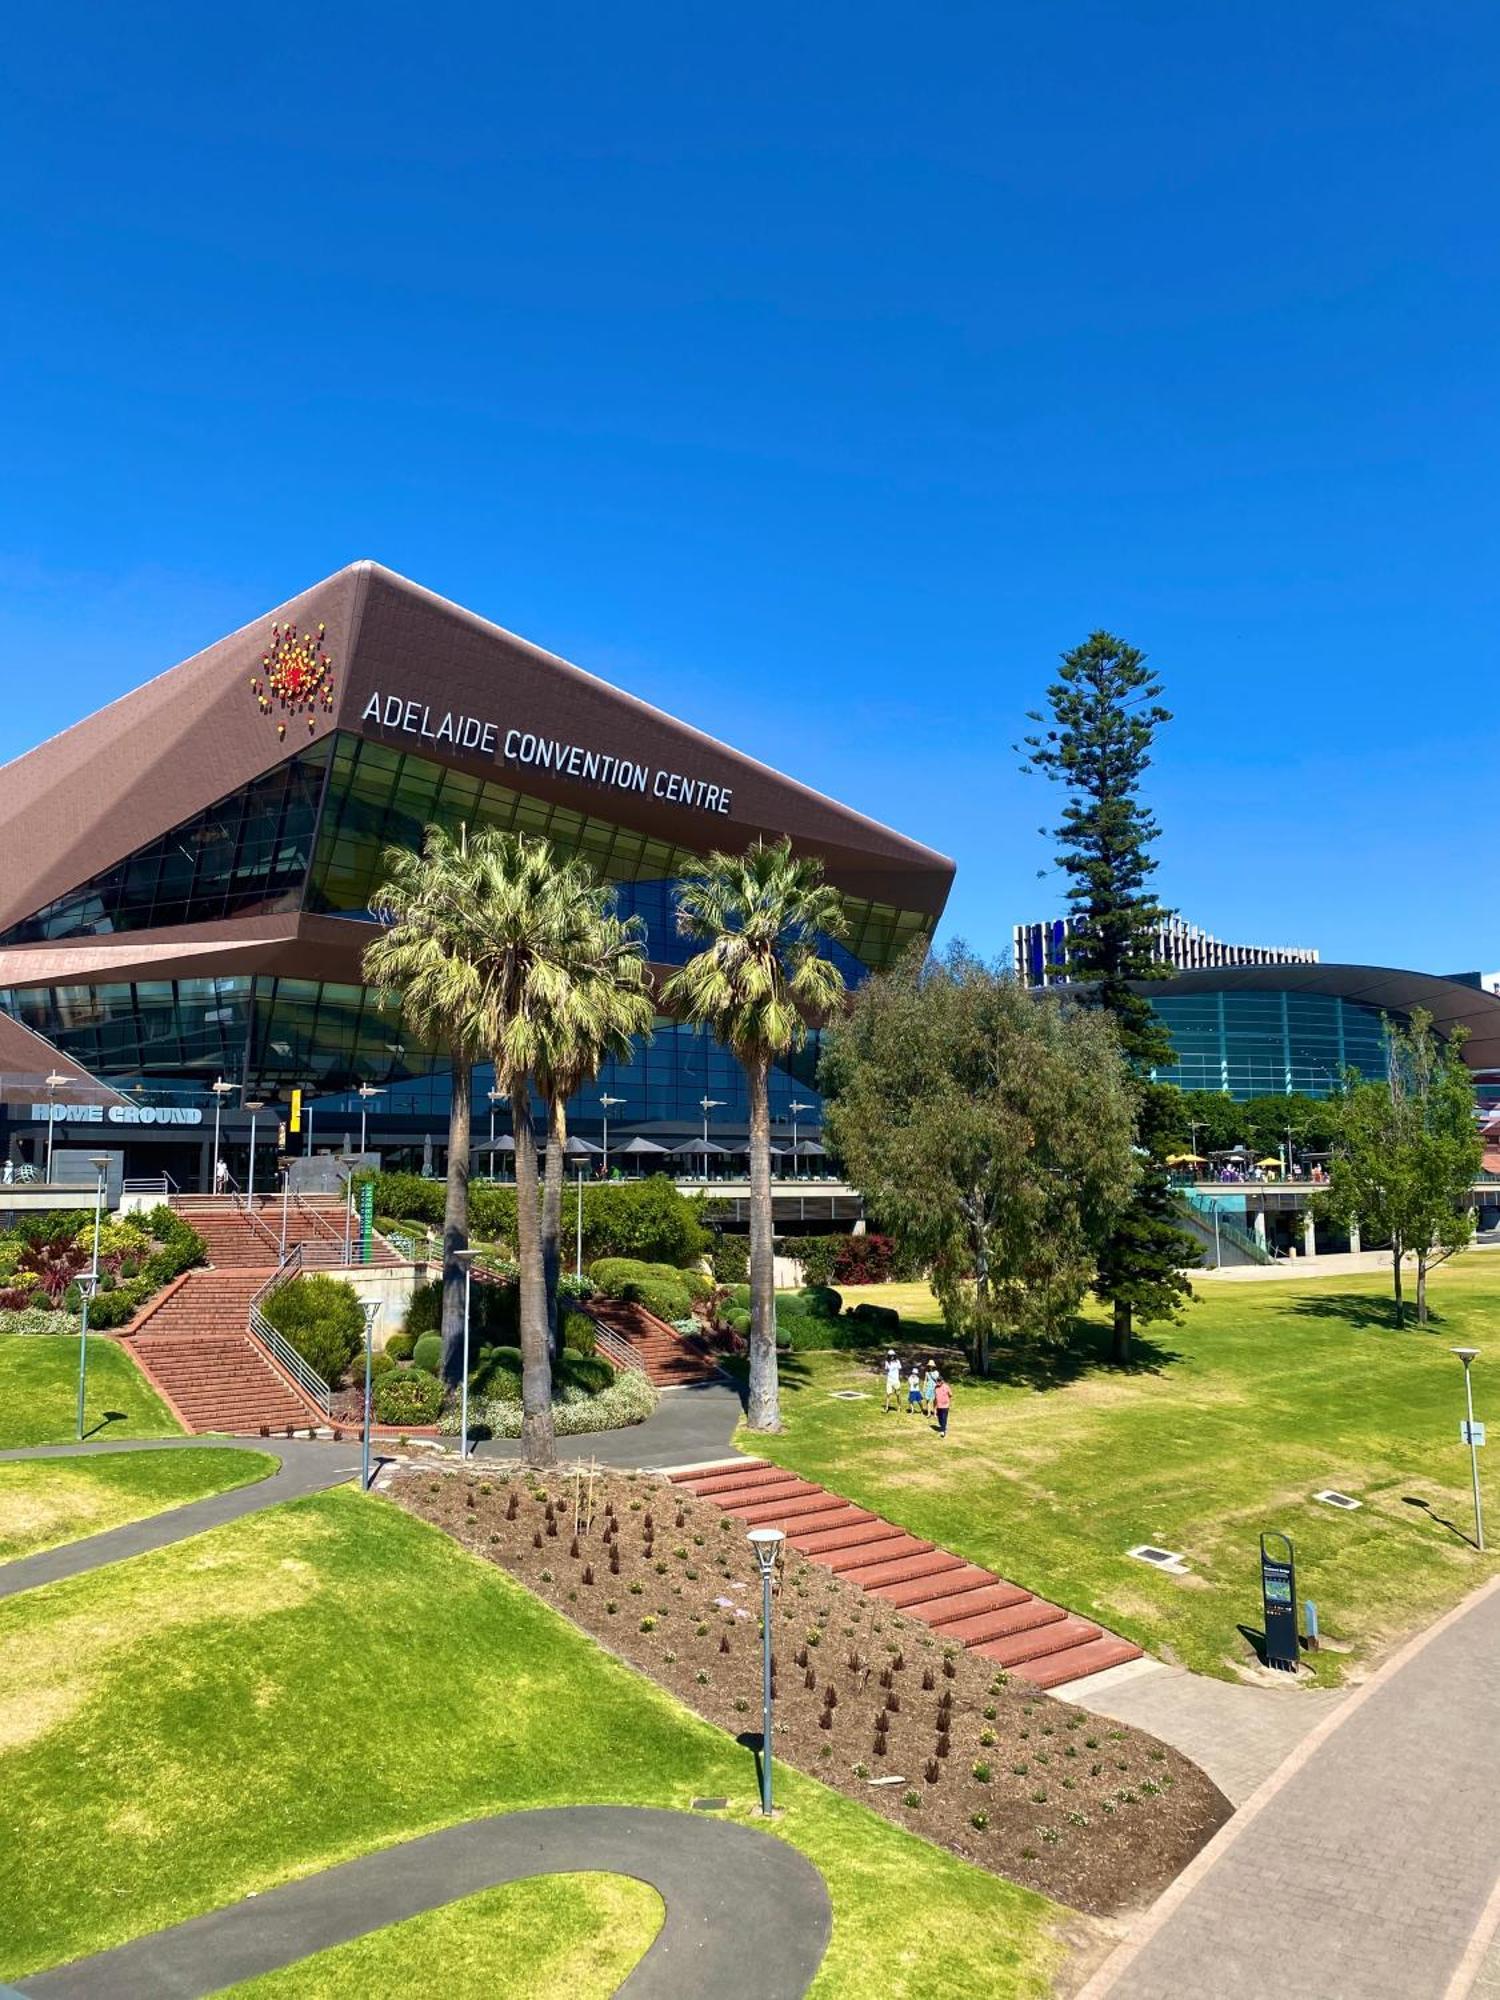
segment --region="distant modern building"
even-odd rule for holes
[[[1318,963],[1317,950],[1295,947],[1231,945],[1175,915],[1167,918],[1153,934],[1150,956],[1157,963],[1185,971],[1234,966]],[[1081,918],[1072,916],[1013,927],[1013,961],[1017,977],[1028,988],[1068,982],[1069,941],[1081,926]]]
[[[827,948],[854,984],[933,931],[950,890],[952,862],[376,564],[347,568],[8,765],[0,782],[0,1151],[18,1163],[39,1160],[51,1103],[66,1121],[72,1146],[121,1148],[127,1175],[167,1170],[186,1187],[199,1186],[217,1109],[235,1177],[244,1177],[251,1105],[260,1105],[259,1145],[272,1147],[293,1086],[305,1092],[318,1141],[338,1146],[368,1108],[375,1143],[429,1152],[447,1131],[447,1072],[439,1054],[413,1045],[396,1011],[362,983],[361,954],[377,930],[368,910],[388,846],[417,847],[428,823],[469,822],[546,835],[561,853],[582,855],[616,888],[621,911],[643,918],[653,967],[671,968],[692,948],[675,933],[671,885],[710,852],[789,834],[797,851],[819,858],[842,899],[849,934]],[[664,1018],[631,1063],[611,1066],[569,1111],[576,1133],[651,1134],[668,1143],[711,1127],[726,1139],[744,1132],[747,1112],[740,1068],[705,1033]],[[814,1137],[820,1120],[815,1043],[772,1074],[776,1127]],[[475,1074],[475,1137],[487,1134],[493,1071]]]

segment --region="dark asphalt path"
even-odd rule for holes
[[[725,1379],[665,1389],[655,1411],[644,1422],[615,1431],[557,1439],[559,1457],[566,1462],[580,1459],[619,1469],[677,1467],[733,1457],[732,1437],[744,1409],[738,1389]],[[503,1439],[477,1443],[471,1457],[515,1462],[520,1456],[520,1440]],[[444,1441],[457,1449],[457,1438]]]
[[[251,1450],[280,1461],[276,1470],[259,1481],[171,1509],[141,1520],[0,1565],[0,1599],[164,1547],[278,1504],[338,1485],[359,1474],[359,1445],[303,1440],[187,1436],[183,1437],[109,1441],[0,1451],[0,1463],[65,1458],[110,1456],[121,1452],[206,1448]]]
[[[738,1824],[650,1808],[568,1807],[481,1818],[382,1850],[111,1950],[20,1981],[18,1992],[42,2000],[195,2000],[431,1909],[504,1883],[548,1874],[594,1871],[630,1876],[657,1888],[667,1907],[662,1931],[617,1993],[635,2000],[801,2000],[822,1961],[831,1933],[831,1909],[823,1877],[798,1850],[770,1835]]]

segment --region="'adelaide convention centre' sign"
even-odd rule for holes
[[[368,699],[360,719],[431,742],[551,772],[559,776],[655,797],[659,800],[728,816],[732,809],[732,789],[689,774],[648,766],[637,761],[512,726],[501,735],[499,723],[445,710],[434,724],[430,705],[376,692]]]

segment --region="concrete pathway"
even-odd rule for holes
[[[1344,1690],[1310,1689],[1289,1681],[1284,1687],[1251,1685],[1220,1681],[1146,1658],[1057,1690],[1058,1697],[1094,1713],[1132,1725],[1177,1749],[1204,1770],[1236,1808],[1246,1802],[1298,1746],[1347,1697]]]
[[[831,1934],[832,1911],[821,1874],[796,1849],[772,1836],[734,1823],[648,1808],[576,1807],[534,1811],[474,1820],[373,1853],[90,1958],[20,1981],[18,1991],[41,2000],[194,2000],[501,1883],[564,1872],[599,1871],[631,1876],[656,1888],[666,1903],[664,1928],[617,1993],[633,2000],[798,2000],[817,1973]],[[421,1985],[414,1965],[412,1991]]]
[[[1500,1728],[1497,1724],[1493,1662],[1500,1649],[1500,1579],[1494,1580],[1395,1655],[1371,1680],[1345,1697],[1184,1873],[1088,1985],[1078,2000],[1178,2000],[1204,1994],[1219,2000],[1263,2000],[1272,1992],[1301,2000],[1461,2000],[1494,1971],[1493,1939],[1500,1912]]]
[[[0,1567],[0,1599],[164,1547],[280,1503],[339,1485],[359,1472],[359,1447],[322,1441],[185,1436],[180,1438],[122,1440],[0,1451],[0,1463],[105,1456],[131,1451],[217,1448],[259,1452],[278,1461],[277,1469],[262,1480],[155,1514],[150,1517],[21,1558]]]
[[[732,1454],[731,1438],[744,1410],[739,1390],[724,1378],[664,1390],[657,1408],[643,1423],[615,1431],[558,1439],[559,1456],[565,1461],[597,1459],[600,1464],[619,1469],[671,1468],[722,1460]],[[520,1457],[520,1440],[490,1440],[474,1446],[473,1457],[514,1461]]]

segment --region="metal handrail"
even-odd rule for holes
[[[303,1244],[293,1246],[278,1268],[252,1296],[247,1317],[247,1332],[297,1384],[303,1393],[331,1418],[333,1393],[329,1386],[279,1333],[265,1316],[262,1307],[282,1286],[301,1273],[303,1262]]]
[[[631,1344],[596,1320],[595,1325],[597,1349],[618,1368],[646,1374],[645,1362]]]
[[[1231,1244],[1257,1264],[1271,1266],[1276,1260],[1254,1234],[1227,1214],[1212,1195],[1200,1195],[1194,1190],[1183,1190],[1189,1208],[1209,1227],[1217,1226],[1221,1239]]]
[[[143,1194],[157,1192],[166,1195],[177,1192],[176,1184],[170,1174],[165,1171],[158,1175],[122,1179],[121,1188],[123,1194]]]

